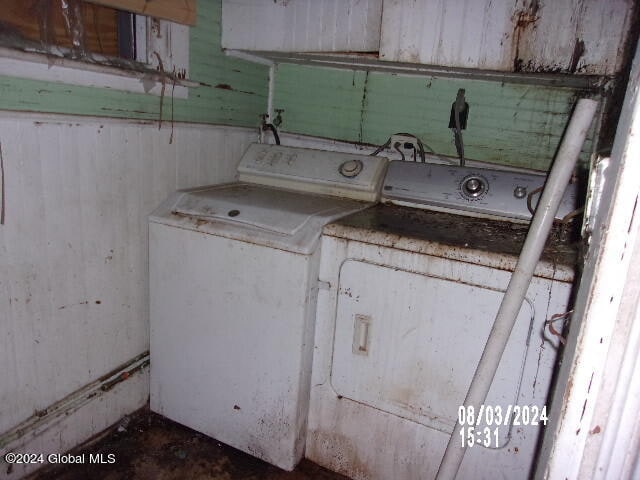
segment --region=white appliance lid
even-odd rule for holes
[[[232,183],[199,188],[176,192],[162,203],[150,216],[151,222],[223,237],[229,238],[303,254],[310,254],[316,248],[323,226],[343,216],[368,208],[370,203],[343,198],[308,194],[248,183]]]
[[[342,209],[344,202],[338,199],[313,195],[302,195],[287,190],[268,189],[247,184],[234,184],[223,187],[183,193],[175,204],[172,213],[176,213],[204,219],[239,223],[251,227],[290,236],[295,234],[314,217],[330,214]]]

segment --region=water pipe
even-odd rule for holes
[[[522,304],[535,269],[548,237],[556,213],[571,176],[599,102],[589,99],[579,99],[559,149],[531,223],[524,245],[502,301],[464,402],[464,406],[473,406],[477,413],[486,398]],[[462,427],[458,421],[450,438],[436,476],[436,480],[454,480],[462,462],[466,449],[460,438]]]

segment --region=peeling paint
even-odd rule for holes
[[[227,84],[221,83],[216,85],[215,84],[214,88],[232,91],[253,95],[256,93],[254,92],[234,89],[231,85]]]
[[[574,49],[571,59],[569,69],[569,73],[575,73],[578,68],[578,64],[580,60],[584,55],[586,51],[585,48],[585,42],[577,38],[576,37]]]
[[[551,1],[529,0],[480,0],[472,2],[433,2],[423,0],[411,2],[384,2],[380,56],[384,60],[463,68],[518,72],[582,73],[592,75],[614,75],[624,66],[621,51],[630,24],[633,20],[633,0],[559,0]]]
[[[389,73],[341,70],[311,66],[281,64],[276,74],[274,102],[286,110],[288,119],[285,129],[289,132],[380,146],[394,132],[408,132],[414,134],[441,155],[457,156],[448,126],[451,102],[458,88],[465,88],[470,98],[474,99],[465,138],[465,155],[472,159],[542,170],[548,170],[554,156],[577,94],[576,89],[521,85],[485,81],[399,75]],[[586,141],[582,159],[588,159],[592,141]]]
[[[252,127],[258,114],[266,110],[268,87],[266,80],[268,67],[225,56],[220,47],[220,26],[221,6],[220,0],[208,0],[199,3],[197,25],[190,28],[190,76],[202,86],[190,89],[189,99],[175,99],[174,118],[175,122],[190,122],[224,124]],[[59,83],[39,81],[0,76],[0,109],[114,117],[136,119],[157,118],[159,97],[155,95],[139,94],[103,88],[75,87]],[[209,88],[213,85],[232,85],[232,93],[221,97],[219,89]],[[171,113],[167,110],[164,120],[168,120]],[[178,72],[178,76],[182,76],[184,72]]]
[[[363,136],[364,120],[367,103],[367,87],[369,76],[368,70],[365,74],[363,90],[362,91],[362,98],[360,112],[360,118],[359,135],[358,142],[362,143]]]

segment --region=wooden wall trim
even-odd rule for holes
[[[152,0],[85,0],[93,3],[103,5],[144,15],[169,20],[178,23],[189,25],[196,25],[197,0]]]

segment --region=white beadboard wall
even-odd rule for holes
[[[561,0],[551,1],[529,0],[384,0],[381,31],[380,58],[384,60],[411,62],[443,66],[530,72],[545,71],[609,75],[614,74],[621,68],[623,44],[631,21],[633,0]]]
[[[222,48],[265,51],[306,52],[354,51],[370,52],[378,50],[380,41],[380,26],[383,0],[222,0]]]
[[[241,128],[183,124],[175,124],[173,143],[169,143],[171,127],[167,122],[159,131],[157,124],[93,118],[0,112],[0,137],[4,178],[4,225],[0,225],[0,399],[0,435],[22,421],[148,349],[147,215],[174,189],[233,180],[242,151],[257,138],[257,131]],[[149,382],[136,380],[128,390],[126,406],[116,397],[100,407],[101,415],[75,430],[67,425],[65,434],[48,433],[49,442],[36,444],[50,452],[66,451],[126,413],[146,403]]]

